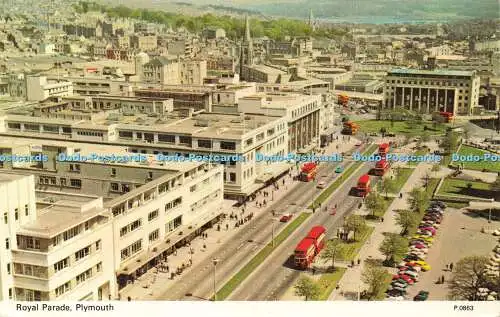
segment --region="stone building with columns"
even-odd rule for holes
[[[479,97],[480,79],[478,75],[473,71],[439,70],[393,69],[387,73],[385,80],[384,95],[384,107],[393,109],[397,107],[402,107],[422,113],[432,113],[436,111],[444,111],[463,116],[472,115],[479,112],[480,108],[478,102]]]

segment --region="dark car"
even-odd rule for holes
[[[420,259],[419,257],[413,254],[410,254],[406,255],[403,259],[403,260],[408,262],[409,261],[419,261]]]
[[[419,293],[414,297],[414,301],[426,301],[428,299],[429,293],[428,291],[419,291]]]
[[[431,204],[431,206],[438,206],[443,209],[446,208],[446,204],[444,202],[440,201],[432,201]]]

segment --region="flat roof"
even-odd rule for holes
[[[29,176],[24,175],[16,174],[15,174],[0,173],[0,185],[3,183],[9,183]]]
[[[404,75],[408,74],[425,75],[434,75],[455,76],[471,76],[475,73],[471,71],[450,70],[446,69],[429,70],[409,69],[393,69],[389,71],[389,74],[400,74]]]
[[[35,221],[22,225],[20,232],[22,234],[32,234],[41,237],[50,238],[55,236],[96,216],[107,213],[106,209],[100,208],[93,208],[84,212],[82,212],[77,208],[53,205],[40,211]]]
[[[286,72],[282,70],[272,67],[265,65],[251,65],[253,66],[248,66],[248,68],[252,69],[266,73],[271,74],[286,74]]]

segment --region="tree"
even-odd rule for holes
[[[319,296],[321,292],[321,290],[318,284],[313,280],[311,278],[304,275],[300,277],[295,286],[295,294],[298,296],[304,297],[305,301],[318,299]]]
[[[456,265],[451,281],[449,282],[450,296],[452,300],[477,300],[478,296],[477,294],[480,288],[486,287],[492,282],[485,274],[486,267],[488,263],[488,258],[484,256],[470,256],[461,259]]]
[[[384,177],[380,183],[380,187],[381,189],[385,194],[386,198],[388,198],[388,193],[391,192],[395,192],[397,189],[396,185],[397,185],[395,180],[391,178],[387,177]]]
[[[333,261],[331,267],[334,268],[335,266],[335,259],[340,256],[342,256],[345,250],[345,246],[340,239],[333,239],[328,241],[327,242],[326,247],[322,252],[320,257],[325,260],[329,260]]]
[[[385,260],[388,264],[392,264],[400,261],[404,256],[407,251],[408,247],[408,241],[404,238],[397,234],[393,233],[388,233],[381,244],[379,249],[382,254],[386,256],[386,260]]]
[[[466,141],[467,140],[470,138],[470,132],[471,132],[469,128],[465,127],[463,129],[463,137]]]
[[[420,188],[414,188],[409,194],[408,202],[410,206],[410,210],[414,212],[423,213],[425,210],[428,201],[428,197],[427,193],[424,189]]]
[[[491,187],[491,190],[496,192],[500,192],[500,175],[498,175],[494,183],[492,183],[490,189]]]
[[[359,233],[366,229],[366,222],[362,216],[358,215],[350,215],[346,220],[345,226],[348,232],[349,231],[353,231],[354,234],[353,239],[356,240],[357,233]]]
[[[459,138],[456,132],[448,131],[439,146],[444,150],[445,154],[449,155],[450,154],[458,148],[459,142]]]
[[[378,216],[383,214],[386,208],[385,200],[377,193],[375,192],[371,192],[365,199],[365,204],[366,208],[370,211],[372,216],[374,217],[378,217]]]
[[[396,216],[396,223],[403,228],[401,235],[405,235],[408,234],[408,229],[412,227],[417,225],[418,221],[418,217],[417,216],[414,212],[407,210],[401,210]]]
[[[430,141],[430,137],[429,133],[425,132],[424,132],[422,136],[421,140],[425,143]]]
[[[387,132],[387,129],[385,127],[381,127],[380,130],[380,132],[382,136],[382,138],[384,138]]]
[[[379,266],[373,265],[367,265],[362,273],[361,279],[365,284],[369,285],[369,289],[370,299],[375,298],[383,289],[385,285],[386,281],[386,277],[388,273],[385,269]]]

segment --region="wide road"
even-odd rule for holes
[[[269,211],[256,214],[253,220],[248,223],[234,239],[224,242],[213,254],[219,261],[217,268],[218,289],[236,273],[266,244],[271,241],[273,216]],[[213,266],[210,257],[196,265],[186,274],[179,277],[174,285],[157,298],[163,300],[208,300],[213,294]],[[314,182],[297,184],[288,194],[272,204],[267,210],[299,212],[306,209],[311,202],[313,196],[319,193]],[[318,176],[323,180],[330,182],[337,178],[334,172],[335,166],[339,163],[324,163],[319,166]],[[339,192],[348,193],[350,189],[356,182],[361,173],[355,173],[348,182],[343,184]],[[275,222],[275,233],[277,234],[286,224]],[[317,211],[310,219],[323,218],[323,214]],[[345,160],[342,165],[350,164],[350,161]],[[311,225],[305,225],[308,229]],[[369,169],[365,166],[364,171]]]
[[[279,300],[282,296],[293,284],[296,279],[302,272],[294,268],[293,257],[294,250],[299,241],[306,236],[313,225],[323,225],[327,230],[327,237],[332,237],[336,236],[336,229],[342,225],[345,216],[349,215],[352,211],[356,209],[361,201],[361,198],[348,195],[350,188],[355,186],[359,177],[363,174],[367,173],[374,165],[366,163],[362,166],[338,191],[335,195],[331,197],[327,203],[330,206],[338,205],[337,214],[333,216],[329,212],[319,211],[311,219],[307,221],[305,225],[298,228],[294,235],[281,244],[266,260],[263,264],[248,277],[231,295],[228,299],[233,300],[258,301]]]

